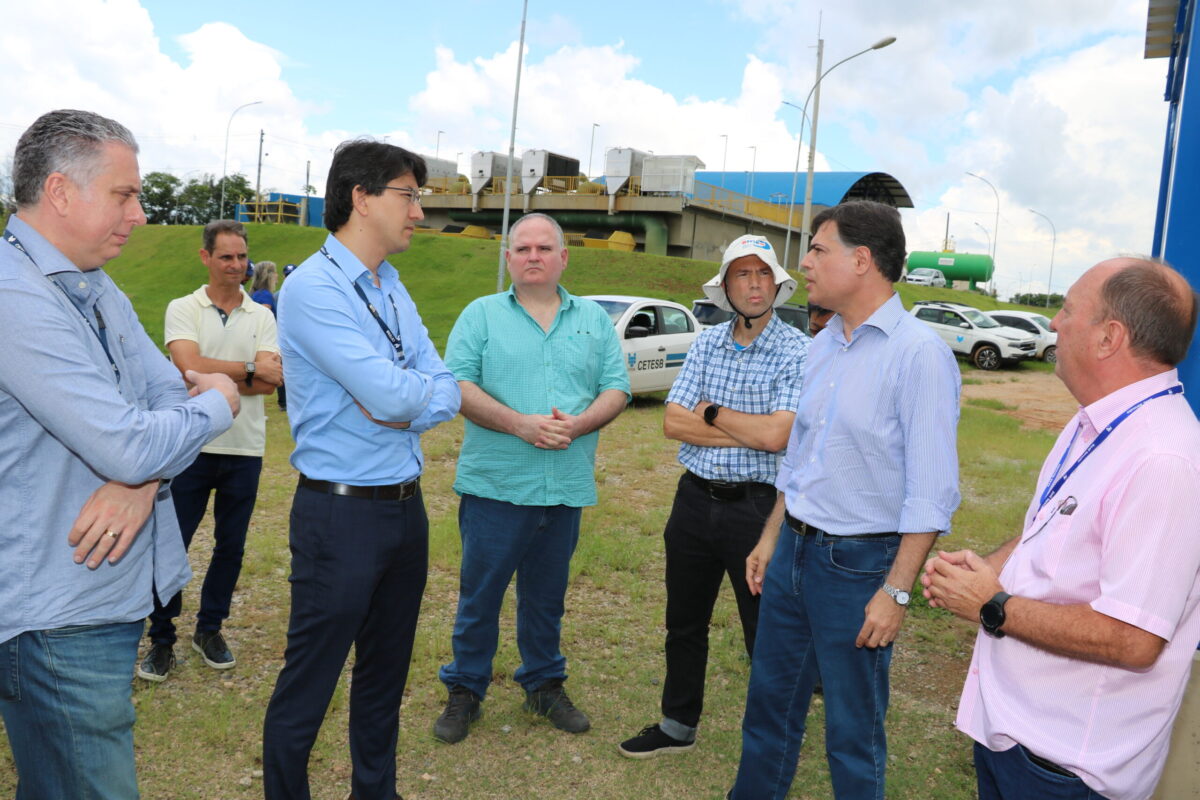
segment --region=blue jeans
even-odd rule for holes
[[[1023,746],[1018,745],[1001,752],[995,752],[979,743],[974,744],[974,756],[980,800],[1104,800],[1101,795],[1093,791],[1077,776],[1060,775],[1033,762]]]
[[[855,648],[855,640],[864,621],[864,608],[885,580],[899,548],[900,536],[871,539],[849,539],[817,533],[799,537],[785,522],[765,577],[743,725],[743,746],[737,779],[732,795],[735,800],[784,800],[793,781],[813,687],[820,676],[824,689],[827,757],[835,796],[839,800],[884,800],[886,747],[884,724],[889,695],[888,672],[893,648]]]
[[[262,457],[223,454],[201,453],[193,463],[171,482],[171,493],[185,548],[189,548],[195,532],[204,517],[210,496],[213,492],[214,546],[202,588],[196,630],[206,632],[218,632],[230,612],[231,600],[240,574],[248,528],[255,505],[262,464]],[[155,644],[173,644],[176,640],[175,618],[181,613],[182,592],[178,592],[164,604],[160,603],[156,592],[148,635]]]
[[[517,644],[523,662],[513,676],[528,692],[550,679],[565,678],[566,660],[559,647],[570,561],[578,540],[581,508],[565,506],[522,506],[466,494],[460,500],[459,521],[463,552],[460,574],[460,596],[453,634],[453,662],[442,667],[438,675],[448,688],[459,684],[484,698],[492,676],[492,663],[498,643],[500,610],[505,592],[515,572],[517,579]]]
[[[16,800],[133,800],[138,797],[133,744],[134,709],[131,700],[132,666],[136,660],[142,621],[89,626],[76,626],[23,633],[0,644],[0,707],[17,770]]]

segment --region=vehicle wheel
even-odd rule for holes
[[[984,370],[994,370],[998,369],[1001,363],[1000,353],[996,347],[988,344],[984,344],[979,346],[972,354],[972,362],[978,368]]]
[[[1048,346],[1043,353],[1043,360],[1048,363],[1056,363],[1057,359],[1056,346]]]

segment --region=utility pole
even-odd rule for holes
[[[260,137],[258,157],[258,162],[256,186],[256,194],[255,213],[254,218],[255,222],[260,221],[259,217],[261,208],[261,179],[263,152],[263,144],[265,136],[264,131],[260,128]]]
[[[304,206],[300,223],[301,226],[308,226],[308,221],[310,198],[310,182],[311,160],[306,162],[305,197]]]

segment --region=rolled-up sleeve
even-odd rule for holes
[[[900,421],[904,443],[904,496],[898,529],[900,533],[949,532],[951,517],[960,500],[958,481],[957,432],[961,378],[957,364],[948,348],[941,342],[927,341],[912,349],[902,374],[900,385],[906,388],[898,396]]]

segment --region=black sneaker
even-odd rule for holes
[[[619,752],[626,757],[638,759],[652,758],[661,753],[680,753],[688,751],[694,748],[695,742],[676,739],[663,732],[658,724],[643,728],[638,735],[623,742],[618,746]]]
[[[236,665],[236,660],[226,643],[220,631],[205,632],[195,631],[192,641],[192,648],[202,655],[205,663],[212,668],[220,670],[229,669]]]
[[[175,665],[176,661],[172,644],[153,644],[140,664],[137,670],[138,677],[155,683],[165,681],[170,671]]]
[[[590,729],[590,721],[585,713],[576,708],[568,696],[563,686],[563,679],[550,679],[537,688],[528,692],[523,707],[527,711],[547,717],[556,728],[571,733],[581,733]]]
[[[455,744],[466,738],[469,732],[470,724],[482,717],[481,701],[472,691],[460,685],[456,685],[450,689],[446,707],[433,726],[434,738],[446,744]]]

